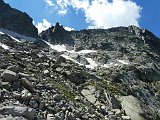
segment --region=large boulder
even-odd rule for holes
[[[147,120],[141,115],[144,114],[144,110],[142,109],[146,109],[141,107],[145,105],[137,99],[137,98],[130,95],[131,96],[124,96],[120,98],[121,104],[124,111],[125,109],[125,113],[130,116],[132,120]]]
[[[27,107],[12,106],[4,106],[6,107],[1,107],[0,109],[0,113],[3,115],[9,115],[18,116],[22,116],[28,119],[29,120],[33,120],[36,116],[36,111],[34,109]]]
[[[18,75],[14,72],[9,70],[5,70],[1,75],[1,78],[3,82],[16,82],[14,81],[18,80]]]

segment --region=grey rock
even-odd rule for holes
[[[5,70],[1,75],[2,81],[7,82],[14,82],[18,80],[18,75],[14,72],[9,70]]]
[[[2,85],[2,83],[1,78],[0,80],[0,88],[4,87]]]
[[[40,101],[39,108],[41,110],[45,110],[45,102],[44,101]]]
[[[52,114],[47,114],[47,119],[45,120],[55,120],[54,117],[54,115]]]
[[[4,119],[5,117],[5,116],[0,114],[0,119]]]
[[[21,96],[21,94],[16,92],[13,92],[13,97],[17,99],[19,99]]]
[[[6,69],[14,72],[18,72],[19,68],[20,70],[19,66],[15,65],[11,65],[13,66],[10,66]]]
[[[121,102],[123,110],[125,110],[126,114],[130,116],[130,119],[140,120],[144,120],[146,119],[141,116],[143,113],[143,109],[145,109],[140,106],[144,106],[142,102],[141,102],[136,98],[132,96],[125,96],[121,98],[121,101],[123,102]],[[124,118],[127,120],[128,116],[127,118]]]
[[[112,112],[114,110],[115,114],[117,117],[121,117],[122,115],[122,111],[120,109],[113,109]]]
[[[74,59],[78,59],[79,56],[78,53],[70,53],[69,56],[70,57]]]
[[[33,93],[35,91],[33,86],[31,82],[25,78],[21,78],[21,82],[22,84],[29,92]]]
[[[131,120],[131,117],[129,116],[122,116],[122,119],[125,120]]]
[[[68,120],[76,120],[76,119],[70,111],[66,116],[65,119]]]
[[[38,108],[38,104],[37,101],[36,101],[32,99],[29,101],[29,105],[30,107],[35,109]]]
[[[0,101],[2,98],[2,90],[0,88]]]
[[[117,117],[114,115],[110,115],[109,118],[111,120],[117,120]]]
[[[95,96],[91,93],[92,92],[86,89],[83,89],[81,92],[82,95],[87,98],[87,100],[93,104],[95,104],[97,100]]]
[[[28,119],[33,120],[36,116],[36,111],[34,109],[26,107],[12,106],[7,106],[0,108],[0,113],[3,115],[10,115],[19,116],[23,116]]]
[[[30,76],[27,74],[19,72],[18,74],[20,78],[28,78]]]
[[[60,67],[56,68],[57,73],[58,72],[60,72],[64,69],[62,68],[58,68]]]
[[[20,81],[16,81],[18,82],[14,82],[12,85],[12,89],[16,90],[20,88],[21,86],[21,85]],[[7,86],[6,85],[6,87],[7,87]]]
[[[109,94],[105,92],[106,98],[106,103],[109,109],[120,109],[121,106],[119,102],[116,97],[111,94]]]
[[[21,93],[21,98],[25,100],[29,100],[31,98],[32,94],[27,90],[23,90]]]
[[[55,101],[59,101],[59,103],[62,99],[62,96],[58,94],[55,94],[53,97],[53,98]]]
[[[10,82],[1,82],[2,87],[6,89],[9,89],[11,87]]]
[[[49,74],[49,70],[45,70],[42,72],[46,75],[48,75]]]

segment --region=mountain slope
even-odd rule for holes
[[[31,31],[24,34],[21,31],[16,33],[15,29],[0,28],[0,119],[25,120],[85,120],[160,120],[160,40],[150,32],[147,30],[133,26],[125,27],[119,27],[108,29],[80,30],[82,31],[67,31],[58,23],[54,26],[42,32],[38,38],[34,36]],[[0,5],[5,4],[0,1]],[[31,36],[33,37],[26,37],[25,35]],[[4,15],[2,19],[6,19]]]
[[[66,32],[66,37],[64,30],[60,40],[57,39],[60,44],[66,44],[70,50],[66,52],[64,58],[71,57],[71,61],[78,63],[87,67],[89,64],[98,76],[102,79],[99,81],[95,80],[91,81],[92,85],[91,86],[89,81],[89,87],[97,88],[103,91],[111,92],[113,94],[118,95],[119,100],[124,97],[130,101],[130,99],[137,99],[141,102],[140,106],[143,106],[140,111],[139,115],[144,117],[137,118],[137,113],[135,116],[131,114],[134,113],[134,108],[130,108],[130,112],[131,113],[127,112],[129,106],[135,106],[131,105],[126,106],[126,104],[122,105],[126,111],[126,113],[132,117],[132,119],[155,119],[159,120],[159,110],[160,104],[159,93],[160,85],[159,87],[160,77],[160,40],[150,32],[147,30],[143,29],[133,26],[128,27],[121,27],[113,28],[106,30],[101,29],[93,30],[87,30]],[[50,43],[55,43],[56,34],[50,27],[46,32],[42,32],[42,38],[46,39],[50,38]],[[78,53],[83,50],[90,50],[91,52],[80,54]],[[74,41],[73,44],[67,44],[69,40]],[[68,39],[68,37],[69,36],[72,38]],[[123,99],[121,102],[124,103]],[[58,26],[52,27],[54,28]]]

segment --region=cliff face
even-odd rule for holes
[[[36,27],[32,24],[32,18],[30,18],[27,14],[20,11],[16,9],[12,8],[2,0],[0,0],[0,28],[8,29],[26,36],[32,37],[36,37],[38,36],[38,32]]]

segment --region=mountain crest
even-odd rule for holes
[[[27,14],[16,9],[10,7],[9,4],[4,3],[4,1],[2,0],[0,0],[0,28],[7,29],[18,33],[24,35],[31,37],[38,37],[38,33],[37,29],[32,23],[33,19]]]

